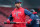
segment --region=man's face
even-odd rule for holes
[[[19,8],[21,5],[22,4],[19,3],[15,4],[15,6]]]

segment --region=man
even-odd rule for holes
[[[31,14],[32,12],[35,16],[34,19],[35,17],[35,21],[32,26],[33,27],[39,27],[39,19],[38,21],[39,17],[37,14],[37,11],[36,13],[34,9],[29,10],[31,11]],[[35,22],[36,22],[36,23],[35,24]]]
[[[30,23],[31,26],[32,23],[30,22],[34,20],[34,14],[33,14],[29,11],[28,10],[21,7],[21,2],[16,1],[15,4],[16,8],[12,11],[12,13],[9,17],[7,21],[7,23],[11,23],[9,22],[12,21],[13,18],[13,22],[25,22],[26,16],[26,15],[30,16],[29,20],[27,22],[27,27]],[[17,24],[13,24],[13,27],[26,27],[26,23],[15,23]]]

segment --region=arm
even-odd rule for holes
[[[13,20],[12,14],[8,17],[7,22],[7,23],[11,23],[9,22]]]
[[[37,19],[36,16],[26,9],[24,11],[25,15],[29,15],[32,20],[30,24],[27,24],[28,27],[39,27],[39,24],[35,24],[37,23],[36,20]]]
[[[11,21],[13,20],[12,14],[7,18]]]
[[[33,21],[34,19],[34,14],[33,14],[29,11],[26,9],[24,11],[25,15],[31,16],[30,17]]]
[[[31,25],[34,20],[34,14],[33,14],[29,11],[26,9],[24,11],[25,15],[31,16],[30,17],[32,20],[33,21],[29,24],[26,25]]]

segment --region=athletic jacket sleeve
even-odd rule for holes
[[[29,11],[26,9],[24,11],[25,15],[31,16],[30,17],[33,21],[34,19],[34,14],[33,14]]]
[[[13,20],[12,13],[8,18],[10,21]]]
[[[29,27],[39,27],[39,24],[35,24],[37,23],[35,15],[31,13],[31,12],[26,9],[24,11],[25,15],[29,15],[32,20],[31,24],[27,24],[28,26]]]
[[[33,20],[31,21],[34,21],[34,14],[33,14],[29,11],[26,9],[24,11],[25,15],[31,16],[29,17]],[[34,22],[31,22],[31,24],[26,24],[29,25],[30,25]]]

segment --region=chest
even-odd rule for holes
[[[15,10],[17,11],[13,11],[12,14],[13,17],[22,17],[24,14],[24,10]]]

